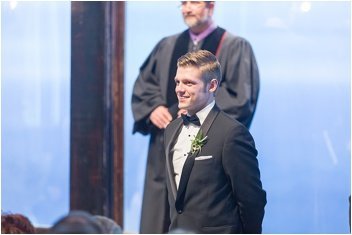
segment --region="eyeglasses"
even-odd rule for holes
[[[181,1],[181,4],[179,6],[180,9],[183,9],[187,7],[187,6],[191,8],[192,9],[197,9],[202,7],[203,5],[204,7],[203,1]]]

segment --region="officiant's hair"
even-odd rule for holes
[[[189,67],[191,66],[199,68],[201,71],[203,76],[202,76],[205,83],[209,83],[212,79],[216,79],[220,85],[221,77],[221,68],[220,64],[215,55],[214,55],[210,52],[206,50],[198,50],[200,51],[189,52],[186,54],[180,57],[177,62],[177,67]]]

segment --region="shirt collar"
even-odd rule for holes
[[[203,124],[204,121],[207,116],[212,108],[214,107],[215,103],[215,101],[213,101],[210,103],[204,108],[196,113],[196,115],[197,115],[199,119],[201,124]]]
[[[197,35],[192,32],[191,31],[190,29],[189,32],[189,33],[192,41],[196,44],[201,41],[205,38],[217,28],[217,25],[213,22],[208,28],[201,33]]]

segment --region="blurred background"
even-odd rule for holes
[[[253,48],[260,70],[261,86],[257,110],[250,130],[256,142],[263,186],[267,193],[267,203],[262,233],[349,233],[349,197],[351,193],[351,13],[351,2],[345,1],[282,2],[278,1],[238,2],[216,2],[214,19],[218,25],[233,33],[249,40]],[[1,1],[1,208],[3,212],[23,213],[37,226],[51,226],[55,221],[69,210],[70,108],[70,31],[71,3],[67,1],[53,2],[31,2]],[[157,42],[163,37],[185,30],[178,2],[150,2],[128,1],[126,5],[125,60],[125,104],[124,230],[136,234],[139,230],[139,222],[147,152],[149,138],[140,134],[132,135],[131,91],[141,65]]]

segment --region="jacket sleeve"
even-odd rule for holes
[[[241,125],[230,130],[226,139],[223,152],[223,166],[227,175],[230,180],[232,188],[239,210],[244,233],[250,233],[257,234],[262,232],[262,223],[264,215],[264,208],[266,204],[266,193],[262,188],[262,184],[260,178],[260,173],[257,158],[257,151],[255,148],[254,141],[248,130],[243,126]]]
[[[259,93],[259,73],[257,63],[250,43],[246,40],[240,37],[229,35],[229,39],[224,44],[220,54],[219,60],[222,67],[222,80],[218,91],[216,95],[216,100],[219,107],[233,118],[234,118],[249,128],[256,109],[257,101]]]
[[[134,121],[133,133],[138,132],[145,135],[150,133],[151,129],[153,126],[149,119],[150,113],[157,107],[161,105],[165,105],[166,102],[162,95],[160,87],[160,79],[156,73],[156,68],[158,65],[158,60],[162,57],[160,52],[163,44],[163,38],[155,47],[140,68],[140,72],[136,80],[133,88],[132,97],[132,109]]]

